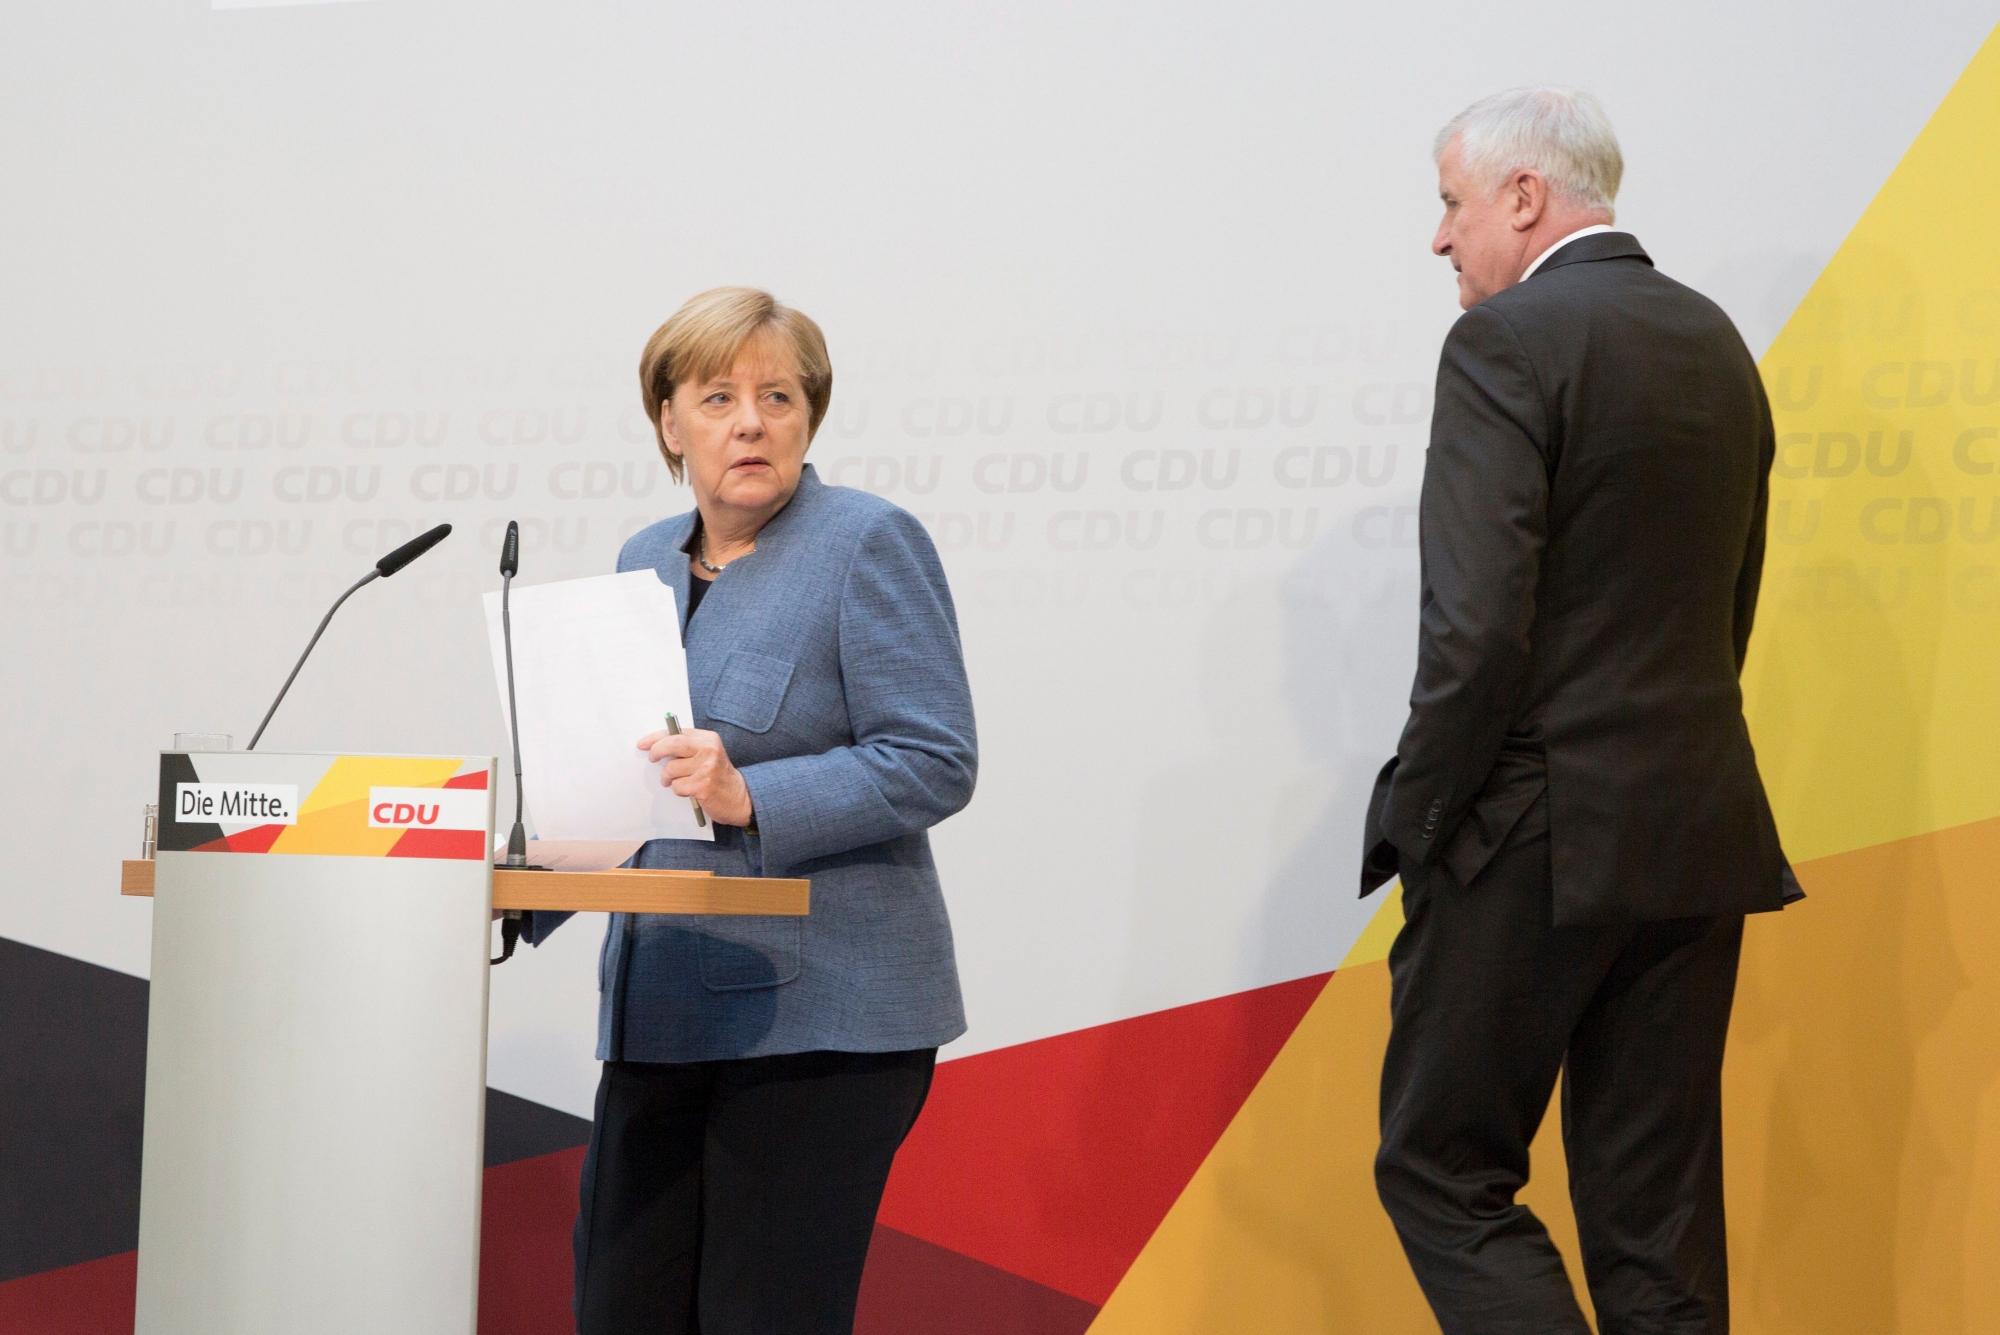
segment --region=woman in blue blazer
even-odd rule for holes
[[[676,794],[700,800],[714,826],[714,843],[660,839],[644,845],[635,865],[812,878],[812,912],[806,919],[613,917],[601,952],[599,1058],[604,1062],[575,1231],[578,1330],[765,1334],[850,1331],[873,1221],[892,1160],[927,1096],[937,1047],[965,1031],[950,926],[925,831],[966,805],[974,789],[977,738],[953,604],[933,543],[913,515],[870,494],[822,484],[803,457],[831,399],[831,367],[818,326],[759,291],[726,287],[694,297],[650,339],[641,362],[642,390],[670,471],[693,487],[696,510],[641,530],[622,549],[618,570],[652,569],[676,591],[697,727],[639,738]],[[525,932],[539,943],[562,919],[536,913]]]

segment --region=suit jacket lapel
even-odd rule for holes
[[[658,569],[659,576],[674,592],[680,624],[680,637],[684,647],[687,640],[690,575],[687,548],[692,539],[699,511],[691,510],[680,521],[669,544],[664,565]]]

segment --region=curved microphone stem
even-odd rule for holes
[[[373,569],[340,595],[326,613],[308,644],[278,693],[252,738],[246,750],[254,750],[262,735],[299,672],[335,613],[348,597],[368,583],[382,576],[379,570]]]
[[[516,789],[516,817],[508,844],[507,864],[511,866],[526,865],[525,835],[522,819],[524,804],[521,760],[511,644],[510,593],[512,575],[503,575],[502,611],[508,694],[508,707]]]

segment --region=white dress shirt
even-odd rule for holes
[[[1520,281],[1524,281],[1531,276],[1551,257],[1560,249],[1579,239],[1592,235],[1619,230],[1611,224],[1599,224],[1584,227],[1564,237],[1549,247],[1531,263],[1523,274]]]

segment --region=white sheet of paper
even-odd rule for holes
[[[640,736],[663,727],[665,713],[675,711],[684,729],[693,726],[685,659],[674,594],[650,569],[512,589],[511,598],[515,687],[527,811],[539,837],[548,840],[645,840],[659,838],[713,840],[712,826],[696,826],[691,802],[659,784],[659,767],[634,745]],[[503,719],[508,696],[498,591],[483,595]]]

